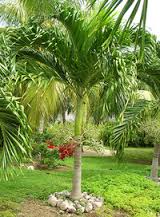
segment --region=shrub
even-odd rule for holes
[[[88,123],[86,127],[84,133],[83,131],[82,145],[87,146],[88,146],[93,149],[97,151],[99,151],[103,150],[104,146],[103,148],[103,143],[100,136],[101,131],[103,127],[103,125],[97,125],[90,123]]]
[[[72,122],[66,122],[65,124],[61,123],[58,123],[50,124],[43,134],[38,134],[40,133],[35,134],[33,138],[36,143],[43,143],[47,140],[51,140],[54,145],[58,145],[66,143],[72,138],[74,137],[74,123]],[[100,133],[103,126],[104,125],[95,125],[89,122],[85,128],[85,132],[84,130],[83,135],[82,142],[83,140],[83,145],[95,147],[95,143],[97,146],[97,143],[101,143]]]
[[[136,132],[132,133],[131,139],[128,144],[129,147],[153,147],[154,145],[152,138],[148,136],[148,134],[145,129],[146,129],[146,128],[148,124],[146,122],[145,124],[143,123]]]
[[[62,160],[64,160],[64,158],[73,156],[74,151],[76,144],[73,140],[71,140],[67,143],[57,146],[53,144],[51,140],[46,140],[46,142],[44,143],[38,144],[34,144],[32,154],[33,156],[40,164],[47,165],[47,168],[53,168],[61,164]]]
[[[74,133],[74,123],[70,123],[66,122],[65,124],[60,123],[56,123],[49,126],[43,134],[36,133],[33,137],[33,144],[34,142],[33,149],[33,153],[32,151],[33,156],[37,158],[38,160],[38,156],[41,156],[41,163],[44,163],[48,165],[50,164],[50,167],[52,167],[58,163],[60,163],[56,160],[53,160],[52,158],[53,154],[56,158],[57,153],[56,149],[54,153],[48,152],[45,143],[47,143],[49,147],[50,146],[56,146],[56,147],[60,146],[59,151],[59,157],[60,159],[64,159],[65,157],[69,157],[73,155],[73,152],[75,144],[73,144],[73,140],[72,140]],[[99,151],[103,150],[103,144],[101,140],[100,141],[100,136],[101,128],[104,126],[98,125],[100,126],[93,125],[95,124],[88,123],[86,128],[81,139],[82,141],[82,145],[89,146],[97,151]]]
[[[58,165],[60,165],[59,157],[59,153],[57,148],[51,149],[53,148],[49,148],[49,145],[46,143],[43,143],[39,144],[34,144],[33,147],[32,155],[40,164],[48,166],[46,167],[49,168],[53,168],[57,166]]]
[[[75,143],[71,141],[71,142],[64,144],[59,146],[59,158],[62,160],[67,157],[69,157],[73,156],[74,150],[76,146],[76,143]]]
[[[47,132],[51,135],[52,135],[52,140],[55,145],[57,145],[65,143],[69,141],[69,139],[73,137],[74,133],[74,123],[66,122],[65,124],[61,123],[55,123],[51,125],[47,128]]]
[[[47,140],[48,140],[52,139],[53,135],[49,132],[48,131],[47,129],[42,133],[37,132],[33,134],[32,138],[34,142],[39,144],[42,143],[43,143]]]

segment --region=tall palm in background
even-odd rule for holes
[[[147,40],[145,44],[146,45],[144,63],[137,65],[138,73],[139,89],[148,91],[152,96],[150,99],[146,99],[145,96],[141,99],[138,99],[135,104],[131,105],[131,104],[127,106],[126,110],[119,116],[118,121],[119,123],[113,129],[113,133],[111,137],[111,144],[113,148],[117,150],[117,155],[122,156],[124,151],[124,147],[126,147],[133,131],[137,130],[143,121],[148,120],[153,120],[153,124],[155,122],[154,119],[159,119],[159,111],[160,89],[160,65],[159,46],[159,42],[158,44],[153,36],[148,34]],[[160,153],[159,135],[157,130],[157,138],[154,147],[154,151],[152,163],[151,176],[152,180],[158,180],[158,160]],[[157,129],[159,131],[159,126],[157,123]],[[148,44],[152,44],[151,46]]]

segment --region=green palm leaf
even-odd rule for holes
[[[142,121],[143,120],[148,117],[155,111],[157,110],[157,103],[156,103],[149,101],[143,100],[139,100],[133,105],[128,105],[128,106],[125,111],[121,115],[118,122],[113,128],[112,134],[110,139],[110,143],[113,149],[114,149],[117,151],[117,155],[120,159],[123,155],[124,149],[124,147],[126,147],[131,135],[132,131],[136,130]]]
[[[0,159],[1,163],[0,166],[2,169],[4,173],[3,174],[5,179],[7,179],[9,174],[11,174],[12,170],[10,169],[13,169],[15,165],[19,165],[25,158],[29,158],[30,156],[31,147],[29,141],[29,134],[28,134],[30,130],[28,126],[26,121],[26,117],[24,113],[23,108],[16,100],[12,95],[2,92],[1,96],[0,97]]]

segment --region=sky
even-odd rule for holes
[[[157,34],[158,39],[160,39],[160,0],[149,0],[148,10],[147,21],[147,25],[156,36]]]
[[[156,35],[159,40],[160,40],[160,0],[148,0],[148,8],[147,17],[147,21],[146,25],[148,30],[152,33]],[[139,22],[139,18],[141,13],[141,10],[139,10],[137,15],[135,19],[135,23]]]

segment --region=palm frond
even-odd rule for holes
[[[111,147],[116,150],[116,154],[120,159],[123,155],[124,149],[126,147],[131,135],[131,132],[137,129],[141,122],[155,111],[156,111],[157,107],[157,104],[153,102],[145,100],[139,100],[133,105],[128,105],[128,106],[124,112],[120,115],[119,119],[119,123],[114,126],[112,130],[112,134],[110,140]]]
[[[43,118],[46,123],[49,119],[49,118],[53,117],[58,113],[60,105],[62,102],[61,94],[63,91],[63,85],[57,82],[53,79],[49,80],[51,81],[44,80],[40,79],[35,79],[35,81],[30,83],[27,88],[21,100],[22,105],[24,105],[25,109],[25,113],[27,114],[28,120],[31,125],[33,129],[37,129],[39,126],[41,118]]]
[[[4,20],[10,24],[14,25],[17,24],[23,24],[27,22],[31,16],[35,16],[48,17],[53,13],[54,9],[57,4],[57,1],[53,0],[52,1],[48,0],[43,1],[39,0],[40,1],[35,0],[29,1],[31,0],[17,0],[9,1],[7,0],[0,3],[0,9],[1,19]]]
[[[140,9],[142,3],[142,9],[139,22],[138,24],[139,28],[139,32],[138,30],[137,35],[141,35],[140,58],[141,62],[143,60],[144,52],[146,27],[146,23],[148,4],[148,0],[138,0],[134,1],[130,0],[125,1],[121,0],[104,0],[101,7],[102,8],[106,7],[107,8],[106,13],[107,15],[110,14],[114,13],[122,3],[126,2],[125,3],[123,7],[120,11],[119,15],[118,15],[113,29],[111,33],[109,39],[108,37],[104,43],[104,47],[107,47],[109,43],[113,40],[113,37],[115,33],[118,29],[124,17],[128,11],[131,11],[128,19],[126,19],[126,23],[123,29],[122,35],[122,39],[123,38],[125,34],[124,34],[127,29],[130,28],[131,25],[134,21],[134,19],[137,14],[139,9]]]
[[[7,179],[9,175],[14,171],[10,170],[13,169],[15,165],[20,164],[25,158],[29,158],[30,156],[31,147],[29,141],[29,135],[30,129],[27,123],[23,108],[11,94],[7,94],[2,91],[1,90],[0,101],[0,151],[1,153],[0,158],[1,162],[0,167],[2,168],[3,174],[5,179]]]

